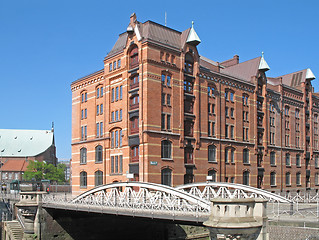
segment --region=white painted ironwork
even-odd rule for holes
[[[266,199],[270,201],[289,203],[293,201],[274,193],[268,192],[268,191],[241,184],[228,183],[218,182],[206,182],[204,183],[194,183],[178,186],[177,185],[176,189],[183,190],[195,196],[197,196],[203,199],[208,200],[212,198],[260,198]]]
[[[263,190],[240,184],[222,183],[197,183],[180,186],[175,188],[160,184],[139,182],[119,182],[96,187],[80,195],[73,199],[66,195],[57,195],[49,194],[43,196],[43,206],[47,207],[81,211],[97,212],[102,213],[144,217],[198,222],[207,220],[210,213],[211,201],[212,198],[262,198],[274,203],[283,203],[290,207],[292,201],[278,195]],[[289,214],[291,208],[284,209]]]

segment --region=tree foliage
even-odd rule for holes
[[[67,167],[63,164],[58,164],[56,168],[53,164],[47,164],[46,162],[36,161],[30,161],[28,166],[23,176],[24,179],[29,181],[32,180],[40,181],[41,180],[48,180],[60,182],[65,182],[65,167]]]

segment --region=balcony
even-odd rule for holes
[[[139,86],[139,82],[135,83],[130,84],[130,89],[138,88]]]
[[[130,106],[130,110],[138,109],[139,107],[139,103],[135,103],[137,104],[131,104]]]

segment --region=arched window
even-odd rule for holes
[[[212,169],[214,170],[209,170],[208,172],[208,176],[210,176],[210,180],[208,181],[215,182],[216,182],[217,178],[217,175],[216,170]]]
[[[276,173],[275,172],[271,172],[270,177],[270,185],[272,186],[276,186]]]
[[[248,164],[249,162],[249,150],[248,149],[244,149],[243,152],[243,162],[244,164]]]
[[[81,94],[81,101],[82,103],[87,102],[87,92],[85,91],[84,90]]]
[[[301,174],[302,173],[298,172],[296,174],[296,183],[297,187],[299,185],[301,185]]]
[[[102,162],[103,157],[101,156],[103,156],[102,152],[103,154],[103,150],[101,145],[98,145],[95,149],[95,162]]]
[[[208,162],[216,162],[216,146],[212,145],[208,146]]]
[[[291,184],[291,176],[290,172],[287,172],[285,178],[286,176],[286,186],[290,186]]]
[[[95,172],[95,186],[103,185],[103,172],[99,170]]]
[[[161,158],[167,159],[171,159],[171,142],[167,140],[163,140],[161,143]]]
[[[276,156],[275,152],[271,152],[270,155],[270,165],[275,166],[276,165],[276,161],[275,156]]]
[[[244,171],[243,174],[243,184],[245,185],[249,185],[249,174],[251,174],[247,171]]]
[[[87,186],[87,172],[83,171],[80,173],[80,187],[82,188],[86,188]]]
[[[115,148],[122,147],[122,142],[123,134],[121,129],[118,129],[111,131],[111,148]]]
[[[184,70],[186,73],[193,74],[193,68],[194,62],[193,58],[190,53],[187,53],[185,57],[185,66]]]
[[[161,170],[161,184],[171,186],[172,182],[171,183],[172,174],[172,170],[168,168],[165,168]]]
[[[87,162],[87,149],[85,148],[81,148],[80,151],[80,164],[86,164]]]
[[[291,166],[290,158],[290,154],[288,153],[287,152],[285,156],[286,158],[286,166]]]
[[[215,89],[216,89],[215,85],[212,85],[208,86],[208,96],[211,97],[215,97]]]
[[[137,46],[134,46],[130,53],[130,68],[133,68],[138,66],[139,61],[138,54],[138,50]]]

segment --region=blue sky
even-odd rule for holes
[[[167,11],[167,26],[177,30],[182,31],[191,26],[191,21],[195,22],[195,30],[203,42],[198,46],[200,54],[215,61],[221,61],[231,58],[237,53],[242,62],[261,55],[264,50],[265,58],[271,69],[266,75],[274,77],[300,70],[310,67],[315,75],[319,77],[319,49],[318,45],[319,33],[319,23],[317,13],[319,2],[315,0],[301,1],[288,0],[276,1],[247,1],[243,0],[223,1],[157,1],[105,1],[94,0],[90,1],[72,0],[0,0],[0,60],[1,96],[0,107],[1,111],[0,128],[17,129],[50,129],[52,120],[55,124],[55,134],[58,158],[71,158],[71,82],[81,77],[103,68],[103,59],[111,49],[119,34],[126,30],[131,13],[136,12],[138,20],[142,22],[149,20],[164,24],[164,16]],[[315,91],[319,91],[318,80],[313,80]]]

